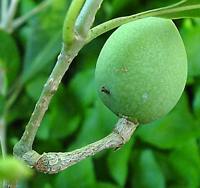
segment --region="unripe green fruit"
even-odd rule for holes
[[[187,57],[183,42],[177,29],[173,22],[169,19],[155,18],[151,17],[128,23],[117,29],[110,37],[105,44],[99,56],[96,67],[95,76],[98,92],[104,104],[120,117],[126,116],[130,121],[136,121],[142,124],[151,122],[167,114],[177,103],[184,89],[187,77]]]

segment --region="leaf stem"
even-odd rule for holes
[[[75,27],[75,23],[78,16],[82,7],[85,2],[85,0],[73,0],[70,6],[68,11],[64,22],[63,33],[63,40],[65,44],[70,45],[73,41],[75,37],[75,30],[74,32]]]
[[[165,7],[154,9],[139,13],[133,15],[116,18],[113,19],[103,23],[91,29],[87,37],[86,42],[87,43],[88,43],[96,38],[101,35],[107,32],[120,26],[129,22],[137,20],[142,18],[149,17],[154,17],[152,16],[159,17],[165,17],[167,18],[166,14],[170,14],[171,13],[184,11],[196,9],[200,9],[200,5],[196,5],[180,6],[181,5],[185,5],[183,4],[187,1],[183,0],[175,4]],[[174,17],[171,19],[177,19],[182,17]]]

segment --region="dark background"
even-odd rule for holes
[[[130,142],[117,151],[104,151],[92,158],[87,159],[72,167],[56,175],[47,175],[36,172],[30,179],[20,182],[19,187],[47,188],[62,187],[74,188],[78,187],[83,188],[120,188],[124,187],[143,188],[200,188],[200,62],[200,19],[182,19],[175,22],[182,36],[187,50],[189,71],[187,85],[178,105],[165,117],[151,124],[140,126],[132,138]],[[95,141],[109,134],[117,121],[117,117],[102,104],[97,95],[94,80],[94,71],[99,52],[111,32],[109,32],[99,37],[83,48],[70,67],[50,105],[49,109],[38,132],[33,148],[40,153],[51,151],[69,151]],[[3,42],[3,35],[9,35],[1,31],[0,48],[2,48],[9,64],[7,70],[8,90],[10,90],[10,96],[17,95],[6,117],[7,131],[7,143],[8,153],[12,154],[12,148],[21,136],[28,121],[44,84],[54,65],[61,47],[62,25],[69,2],[65,0],[53,0],[51,6],[41,13],[35,16],[9,36],[12,41],[7,44]],[[168,4],[174,1],[148,0],[105,0],[96,18],[95,25],[115,17],[128,15]],[[17,15],[17,17],[29,11],[42,1],[22,0]]]

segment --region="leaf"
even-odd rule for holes
[[[197,143],[198,142],[194,139],[191,140],[182,146],[179,147],[171,153],[169,157],[169,161],[171,166],[171,169],[174,175],[174,178],[178,185],[182,187],[192,188],[200,186],[200,178],[199,180],[200,174],[200,162],[199,149]]]
[[[0,95],[0,118],[2,116],[5,110],[5,108],[4,110],[5,106],[6,102],[5,104],[6,101],[4,96]]]
[[[59,139],[64,138],[70,135],[77,129],[80,122],[80,118],[78,115],[74,116],[70,116],[69,114],[65,113],[64,113],[63,109],[59,109],[59,110],[56,108],[52,109],[51,110],[45,117],[44,120],[41,125],[38,132],[37,137],[43,140],[54,139]]]
[[[94,187],[97,188],[122,188],[120,187],[119,187],[113,184],[105,182],[97,182]]]
[[[55,178],[55,176],[51,176],[46,174],[40,173],[35,173],[35,175],[28,181],[21,182],[23,181],[18,182],[17,184],[19,188],[30,188],[28,187],[33,188],[54,188],[55,186],[53,185],[53,181]],[[50,184],[52,186],[47,186]],[[24,183],[25,184],[20,184],[20,183]]]
[[[156,10],[155,12],[155,16],[159,16],[172,19],[176,19],[190,17],[200,17],[200,4],[199,0],[182,0],[173,5],[169,6],[165,8],[161,8],[156,14]]]
[[[58,91],[57,96],[52,102],[50,106],[49,110],[44,119],[44,120],[41,125],[38,132],[37,137],[43,140],[54,139],[61,139],[66,137],[72,134],[78,127],[80,123],[80,115],[76,113],[76,114],[71,110],[70,105],[66,100],[66,104],[65,102],[61,101],[66,99],[66,94],[62,85],[61,85]]]
[[[21,120],[30,118],[30,116],[34,107],[35,103],[32,103],[34,102],[29,99],[31,98],[26,95],[24,95],[20,97],[19,98],[15,103],[15,104],[10,110],[10,112],[9,112],[7,121],[11,123],[13,121],[17,120]]]
[[[121,10],[121,9],[129,7],[131,3],[131,6],[135,7],[137,3],[137,0],[122,0],[124,1],[118,0],[113,0],[111,5],[112,7],[112,13],[111,11],[112,15],[110,17],[114,15],[117,15],[115,14]]]
[[[130,141],[121,148],[118,150],[114,152],[115,151],[111,151],[108,156],[108,159],[107,157],[109,171],[114,180],[121,186],[124,187],[125,185],[128,173],[128,167],[129,159],[133,144],[133,139],[130,140]]]
[[[190,21],[189,19],[185,21],[181,30],[181,35],[185,45],[187,53],[188,59],[188,76],[191,77],[199,76],[200,74],[200,55],[199,51],[200,37],[199,32],[200,34],[200,24],[192,24],[191,19]]]
[[[36,7],[36,3],[32,0],[22,0],[22,1],[19,5],[19,11],[21,15],[23,15],[30,11],[34,8],[35,5]]]
[[[0,96],[5,96],[7,92],[7,79],[5,69],[2,62],[1,61],[0,59]]]
[[[33,61],[27,69],[23,71],[22,80],[23,82],[27,82],[28,80],[32,78],[38,73],[46,66],[50,63],[51,63],[51,66],[48,68],[51,68],[52,64],[51,62],[56,56],[59,52],[61,48],[61,39],[60,32],[58,33],[56,33],[46,44],[40,53],[35,57]]]
[[[29,96],[36,101],[37,101],[41,93],[42,89],[44,85],[47,80],[47,76],[46,76],[43,75],[39,76],[36,78],[30,81],[26,86],[26,91]]]
[[[52,0],[51,5],[44,11],[39,15],[30,20],[29,32],[26,32],[25,37],[27,41],[27,50],[25,56],[25,60],[23,74],[23,83],[34,77],[38,73],[44,69],[50,70],[56,59],[56,57],[61,49],[62,42],[61,37],[62,28],[63,22],[65,16],[66,8],[69,3],[63,0]]]
[[[200,119],[200,87],[198,87],[196,92],[195,93],[194,101],[193,102],[193,106],[194,112],[197,118]]]
[[[11,35],[8,34],[0,29],[0,69],[4,68],[4,74],[6,74],[8,83],[9,86],[13,82],[17,75],[19,70],[20,62],[19,52],[15,42]],[[5,78],[5,75],[4,76]]]
[[[108,0],[110,1],[105,1],[102,5],[101,10],[104,10],[102,11],[102,15],[101,17],[105,18],[102,20],[108,20],[114,17],[122,11],[120,10],[127,9],[127,7],[130,7],[130,3],[132,7],[135,7],[137,2],[137,0],[122,0],[124,1],[118,0]]]
[[[31,169],[26,166],[25,164],[18,160],[12,157],[8,157],[5,159],[0,158],[0,180],[7,179],[5,180],[14,181],[19,180],[23,178],[27,178],[31,176],[32,174],[32,173]]]
[[[144,125],[139,127],[137,132],[136,133],[143,141],[151,144],[157,147],[167,149],[167,148],[171,148],[179,146],[185,143],[192,138],[197,136],[198,134],[197,128],[194,119],[190,113],[188,109],[188,103],[186,95],[183,95],[176,107],[167,115],[159,120],[156,121],[147,125]]]
[[[111,132],[112,129],[117,121],[117,117],[108,109],[104,106],[100,100],[98,99],[96,102],[94,107],[93,108],[89,108],[85,110],[85,118],[82,124],[82,128],[77,136],[77,140],[75,141],[71,147],[74,148],[86,145],[104,137]]]
[[[80,188],[93,188],[93,184],[94,185],[96,180],[95,179],[94,168],[91,159],[87,159],[83,161],[82,161],[76,165],[73,166],[69,168],[63,172],[59,173],[55,179],[55,187],[62,187],[77,188],[77,186]]]
[[[93,103],[96,98],[96,90],[94,80],[94,68],[88,68],[78,72],[75,76],[70,82],[68,88],[69,92],[71,91],[76,99],[75,99],[79,106],[84,108],[91,105]]]
[[[4,63],[3,63],[0,58],[0,118],[5,112],[5,104],[6,100],[7,88],[7,80]]]
[[[135,162],[136,168],[135,173],[133,181],[133,186],[137,188],[165,188],[165,179],[160,167],[156,160],[154,155],[152,151],[150,150],[143,150],[140,155],[139,159],[136,164]]]

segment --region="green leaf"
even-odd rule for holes
[[[178,2],[176,2],[178,3],[165,8],[160,8],[163,10],[158,11],[158,15],[156,12],[156,16],[159,16],[167,18],[174,19],[190,17],[200,17],[200,4],[199,0],[183,0]]]
[[[5,106],[6,102],[5,104],[6,101],[4,96],[0,95],[0,118],[2,116],[5,110],[5,108],[4,110]]]
[[[98,182],[93,186],[96,188],[122,188],[120,187],[119,187],[113,184],[105,182]]]
[[[171,153],[169,157],[169,161],[171,166],[172,173],[174,174],[174,179],[180,187],[185,187],[190,188],[199,187],[200,185],[200,178],[199,180],[200,174],[200,162],[199,149],[197,143],[197,142],[194,138],[184,145],[179,147]]]
[[[71,104],[66,100],[67,96],[67,93],[63,85],[60,85],[58,92],[57,92],[55,97],[52,101],[48,111],[39,129],[37,136],[40,139],[45,140],[52,139],[50,140],[56,139],[60,139],[65,138],[70,135],[75,131],[76,131],[79,125],[81,120],[80,115],[74,112],[73,112]]]
[[[135,163],[136,169],[134,175],[133,183],[134,187],[139,188],[165,188],[165,179],[160,167],[156,160],[154,155],[152,151],[150,150],[143,150],[140,155],[139,159],[136,164],[136,161]]]
[[[7,92],[7,79],[5,69],[2,62],[1,61],[0,59],[0,96],[5,96]]]
[[[20,61],[19,52],[15,42],[11,35],[8,34],[0,29],[0,69],[4,68],[4,74],[6,74],[9,86],[13,82],[17,75],[19,70]]]
[[[200,55],[199,51],[200,37],[199,32],[200,34],[200,24],[193,24],[191,20],[187,19],[185,21],[181,30],[181,35],[185,45],[187,53],[188,59],[188,65],[189,77],[199,76],[200,74]]]
[[[72,148],[80,147],[98,140],[104,137],[111,132],[111,131],[114,127],[114,126],[117,121],[117,117],[108,109],[104,106],[100,100],[97,100],[94,107],[93,108],[89,108],[85,110],[85,118],[82,124],[82,128],[77,136],[77,139],[73,144]]]
[[[23,83],[34,77],[38,73],[44,69],[50,70],[56,59],[56,57],[61,49],[62,42],[61,37],[63,21],[65,16],[67,5],[70,3],[62,0],[52,0],[51,5],[44,11],[39,15],[31,20],[30,21],[30,26],[28,27],[29,31],[25,36],[27,43],[27,50],[25,56],[25,60],[23,74]]]
[[[50,69],[52,65],[52,60],[54,60],[61,49],[61,38],[60,33],[61,32],[57,33],[47,42],[46,43],[44,47],[36,56],[29,66],[29,67],[24,70],[22,77],[22,81],[25,82],[26,82],[30,79],[34,77],[34,76],[45,68],[45,66],[49,66]]]
[[[19,180],[21,179],[30,177],[32,174],[32,173],[31,169],[26,166],[25,164],[18,160],[12,157],[8,157],[5,159],[0,158],[0,180],[7,179],[5,180],[14,181]]]
[[[195,97],[193,102],[193,106],[194,112],[197,118],[200,119],[200,87],[198,87],[196,92],[195,93]]]
[[[59,109],[55,108],[51,109],[51,111],[45,116],[44,120],[41,125],[38,132],[37,137],[43,140],[54,139],[59,139],[64,138],[70,135],[77,129],[80,122],[80,118],[79,115],[70,116],[67,112],[64,112],[63,108]]]
[[[63,172],[59,173],[55,179],[55,187],[62,187],[77,188],[77,186],[80,188],[93,188],[93,184],[94,185],[96,180],[95,179],[94,168],[91,159],[87,159],[69,168]]]
[[[165,149],[179,146],[185,143],[192,138],[197,136],[198,134],[196,125],[193,117],[190,113],[189,111],[187,98],[184,94],[181,99],[175,108],[167,115],[159,120],[156,121],[147,125],[140,126],[137,131],[136,134],[144,141],[160,148],[165,148]]]
[[[42,75],[40,76],[39,76],[36,78],[32,80],[26,85],[26,89],[27,93],[30,97],[36,101],[37,101],[41,93],[42,89],[44,86],[45,82],[46,82],[48,77],[43,75]]]
[[[21,2],[18,6],[19,11],[20,15],[24,15],[31,11],[36,5],[36,2],[33,0],[21,0]]]
[[[110,132],[115,123],[117,118],[116,118],[114,114],[104,106],[97,96],[94,80],[94,71],[95,70],[90,67],[86,67],[86,68],[82,70],[72,78],[67,89],[67,93],[70,93],[69,97],[75,101],[73,101],[73,106],[78,106],[75,108],[78,108],[79,112],[77,113],[82,113],[83,118],[81,125],[82,127],[78,134],[76,139],[71,147],[72,148],[83,146],[87,144],[95,141],[103,137]]]
[[[69,84],[68,89],[69,91],[73,92],[74,97],[75,97],[77,102],[79,105],[79,106],[84,108],[91,105],[94,101],[96,98],[96,91],[94,79],[94,69],[88,68],[89,69],[85,69],[79,72],[75,76],[71,81]]]
[[[113,151],[110,152],[107,159],[108,161],[108,165],[109,171],[113,178],[120,186],[124,187],[126,182],[126,180],[128,173],[128,167],[129,159],[133,144],[133,139],[132,139],[120,149],[115,152]]]
[[[21,120],[30,118],[30,116],[34,107],[35,103],[34,104],[32,100],[29,99],[31,98],[26,95],[22,95],[22,96],[18,98],[18,99],[15,103],[15,105],[10,109],[7,119],[8,117],[7,121],[10,122],[15,121],[17,118],[17,120]]]
[[[122,0],[124,1],[118,0],[110,0],[108,1],[109,0],[105,1],[104,2],[102,5],[101,10],[103,10],[102,16],[104,19],[102,20],[108,20],[114,17],[120,13],[124,8],[126,11],[129,6],[130,8],[130,3],[132,7],[136,7],[137,0]]]

